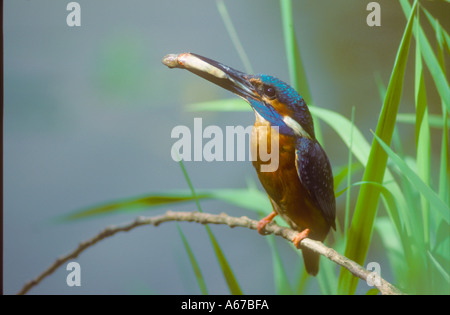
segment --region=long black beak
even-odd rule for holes
[[[249,81],[249,75],[210,59],[193,53],[183,53],[179,54],[172,54],[166,55],[161,62],[170,68],[180,68],[185,69],[209,81],[246,99],[251,98],[255,98],[259,95],[256,92],[255,88]]]

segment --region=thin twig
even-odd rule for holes
[[[66,262],[79,256],[83,251],[104,239],[112,236],[119,232],[126,232],[143,225],[150,225],[157,226],[162,223],[172,221],[178,221],[195,222],[203,224],[224,224],[230,227],[243,227],[256,230],[258,221],[252,220],[247,217],[231,217],[224,213],[217,215],[207,213],[191,212],[179,212],[167,211],[164,215],[149,217],[138,217],[133,222],[119,226],[109,226],[94,237],[83,242],[74,250],[68,254],[57,259],[52,265],[36,278],[25,284],[18,294],[25,294],[32,288],[37,285],[45,278],[50,275]],[[403,294],[400,290],[385,280],[365,269],[355,262],[339,254],[333,249],[326,246],[320,242],[307,238],[301,241],[300,245],[320,254],[339,265],[349,270],[355,276],[363,280],[367,281],[368,277],[377,276],[377,278],[372,280],[376,288],[384,295],[392,295]],[[267,234],[274,234],[282,237],[292,242],[298,232],[291,229],[279,226],[272,222],[265,227]]]

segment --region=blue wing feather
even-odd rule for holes
[[[335,221],[336,205],[335,201],[333,175],[330,163],[325,152],[317,141],[302,137],[298,139],[296,147],[296,166],[299,178],[304,187],[308,190],[312,200],[321,212],[328,223],[336,230]]]

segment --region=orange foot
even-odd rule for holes
[[[300,232],[294,237],[293,242],[293,243],[298,250],[300,247],[300,242],[308,236],[310,232],[310,229],[306,228],[306,229],[301,232]]]
[[[258,222],[257,229],[258,233],[262,235],[266,235],[265,231],[264,230],[266,225],[270,223],[277,214],[276,212],[272,212],[272,213],[262,219]]]

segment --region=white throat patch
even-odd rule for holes
[[[295,134],[306,138],[311,139],[311,137],[303,128],[299,123],[290,117],[288,116],[284,116],[283,119],[287,126],[291,128]]]

